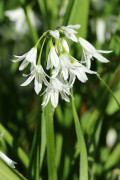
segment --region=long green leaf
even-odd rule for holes
[[[57,180],[57,172],[55,160],[55,152],[54,137],[54,132],[53,117],[53,111],[54,111],[50,101],[49,101],[48,105],[47,105],[44,110],[45,116],[46,130],[46,134],[47,150],[47,156],[48,172],[48,179],[51,180]]]
[[[17,150],[17,154],[19,158],[26,168],[28,167],[29,161],[28,157],[27,156],[23,150],[19,147],[17,147],[15,153]],[[15,147],[14,146],[14,140],[12,136],[10,134],[1,123],[0,126],[0,133],[3,129],[5,133],[4,134],[4,138],[11,148]]]
[[[17,170],[13,169],[12,169],[7,165],[0,159],[0,180],[27,180],[24,176],[20,174]]]
[[[76,133],[79,147],[80,153],[80,175],[79,180],[88,180],[88,167],[87,152],[85,142],[81,127],[80,123],[76,110],[74,102],[74,100],[72,97],[72,107],[74,119]]]
[[[72,8],[71,13],[69,17],[68,24],[81,24],[82,27],[78,30],[79,34],[83,37],[86,37],[87,33],[88,18],[89,12],[89,0],[74,0],[74,3]]]

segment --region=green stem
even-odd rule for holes
[[[57,180],[57,170],[55,160],[55,152],[54,137],[54,131],[53,116],[53,108],[50,101],[49,102],[45,108],[44,110],[45,116],[46,131],[46,135],[47,149],[47,156],[48,172],[48,179],[51,180]]]
[[[113,97],[118,105],[119,109],[120,107],[120,105],[117,99],[114,95],[111,89],[110,88],[100,76],[100,75],[97,74],[97,76],[99,79],[106,87]]]
[[[37,64],[40,65],[41,63],[41,59],[42,51],[46,40],[46,36],[44,39],[41,47],[39,56]]]
[[[32,26],[31,21],[29,15],[30,10],[30,6],[26,6],[28,7],[24,8],[24,10],[26,18],[29,28],[32,38],[34,45],[38,40],[38,36],[36,31],[34,27]]]
[[[79,180],[88,180],[88,164],[87,155],[87,151],[84,138],[82,130],[79,119],[77,113],[74,102],[74,100],[72,97],[72,107],[74,119],[76,133],[78,142],[78,144],[80,152],[80,173]],[[73,97],[73,92],[71,89],[71,91]]]
[[[37,132],[36,145],[36,154],[35,167],[35,180],[39,180],[40,170],[40,130],[41,126],[40,128],[41,122],[41,112],[40,114],[40,119],[38,119],[37,128]]]

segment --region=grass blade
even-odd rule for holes
[[[72,107],[74,119],[76,133],[79,147],[80,153],[80,175],[79,180],[88,180],[88,167],[87,152],[85,142],[81,127],[80,123],[76,110],[74,102],[74,100],[72,97]]]
[[[14,151],[18,153],[17,154],[19,158],[26,168],[28,168],[29,161],[28,157],[22,149],[23,148],[17,147],[18,148]],[[16,145],[13,143],[15,143],[13,138],[10,134],[1,123],[0,126],[0,133],[3,129],[5,133],[4,134],[4,138],[7,143],[8,143],[11,148],[12,148]]]
[[[89,0],[75,0],[72,8],[71,13],[69,17],[68,24],[81,24],[82,27],[78,30],[79,34],[83,37],[86,37],[87,33],[88,16],[89,14]],[[76,13],[79,11],[81,13]]]

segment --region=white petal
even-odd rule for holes
[[[62,39],[62,44],[68,53],[69,53],[69,47],[66,40],[64,39]]]
[[[30,84],[30,82],[34,79],[35,75],[35,73],[33,74],[31,74],[27,80],[19,86],[28,86],[26,85]]]
[[[58,67],[59,63],[59,58],[55,50],[55,47],[53,46],[50,51],[50,55],[51,61],[54,66],[54,67]]]
[[[104,57],[100,54],[98,53],[94,53],[93,56],[94,57],[101,62],[106,63],[110,61]]]
[[[33,48],[27,53],[26,60],[34,64],[35,65],[36,64],[37,54],[37,48],[33,47],[35,48]]]
[[[60,55],[59,59],[60,57],[60,64],[62,67],[63,68],[70,68],[71,67],[71,63],[68,55],[66,53],[61,55]]]
[[[59,95],[58,91],[53,91],[53,93],[51,95],[51,102],[54,108],[56,108],[58,104],[58,101]]]
[[[66,33],[73,34],[78,34],[76,33],[78,32],[73,29],[63,26],[61,28],[64,32],[64,33],[68,32]]]
[[[46,92],[43,103],[42,104],[43,108],[44,107],[48,104],[50,98],[51,92]]]
[[[56,39],[59,39],[59,32],[60,31],[56,30],[55,31],[49,30],[49,32],[51,35],[52,36]]]
[[[53,68],[53,64],[51,63],[50,52],[49,52],[48,56],[47,65],[46,69],[49,70],[51,68]]]
[[[74,33],[70,34],[68,32],[64,32],[67,38],[68,38],[75,42],[78,42],[78,40],[76,36],[75,37]]]
[[[79,36],[78,40],[83,48],[85,48],[85,50],[91,53],[93,53],[97,51],[92,44],[91,44],[86,40],[80,37]]]
[[[73,86],[74,82],[75,82],[76,76],[72,73],[70,73],[69,85],[72,86]]]
[[[42,79],[40,75],[38,74],[36,74],[34,82],[34,87],[36,94],[39,94],[42,88]]]
[[[5,153],[0,152],[0,158],[8,165],[12,168],[15,168],[15,165],[13,165],[17,163],[13,161],[4,154]]]
[[[82,26],[79,24],[75,24],[77,25],[69,25],[66,27],[74,29],[78,29]]]
[[[108,51],[102,50],[97,50],[97,52],[102,53],[106,53],[104,54],[111,53],[113,52],[113,50]]]
[[[62,73],[64,80],[67,80],[68,78],[68,70],[69,69],[66,68],[62,69]]]
[[[60,92],[61,98],[67,102],[70,102],[69,98],[67,96],[64,92]]]
[[[83,68],[78,68],[79,73],[84,80],[87,81],[88,79],[87,75],[85,73],[82,69]]]
[[[29,62],[27,60],[26,62],[26,58],[21,64],[19,67],[19,70],[22,71],[23,70],[28,66]]]
[[[76,69],[77,70],[74,69],[69,70],[72,72],[70,73],[72,73],[77,76],[77,77],[80,81],[84,83],[85,82],[87,81],[82,77],[80,72]]]
[[[88,57],[86,61],[86,65],[89,70],[91,66],[91,61],[89,57]]]

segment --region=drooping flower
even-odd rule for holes
[[[63,99],[68,102],[70,101],[67,95],[71,95],[70,90],[70,86],[66,85],[65,85],[57,78],[53,78],[52,80],[51,78],[50,86],[47,87],[44,93],[45,93],[44,102],[41,104],[45,107],[48,103],[51,98],[51,102],[54,108],[56,108],[58,104],[59,98],[59,92],[60,94],[62,99]]]
[[[69,54],[69,47],[67,42],[63,37],[59,43],[60,48],[59,46],[61,53],[63,50],[64,47],[65,49]]]
[[[28,65],[30,63],[32,63],[34,66],[36,64],[37,54],[37,48],[35,47],[33,47],[30,51],[21,56],[17,56],[15,55],[13,56],[17,59],[11,61],[16,62],[18,62],[23,61],[19,67],[20,72],[21,71],[25,69]]]
[[[47,70],[54,67],[58,67],[59,63],[59,58],[57,54],[56,49],[54,45],[52,45],[50,49],[50,51],[48,55],[47,67],[46,68]]]
[[[56,39],[59,39],[59,35],[60,37],[59,32],[60,31],[56,30],[52,31],[52,30],[47,31],[51,34],[50,35]]]
[[[42,88],[42,83],[45,82],[43,83],[47,86],[49,86],[49,84],[46,78],[46,75],[48,78],[48,76],[43,69],[41,65],[37,65],[33,66],[33,67],[30,74],[29,73],[29,78],[22,84],[20,85],[22,86],[26,86],[31,83],[31,82],[34,78],[34,87],[36,94],[39,94]],[[26,76],[28,75],[23,75]]]
[[[79,36],[78,40],[81,45],[83,49],[83,53],[82,60],[85,60],[87,68],[90,69],[91,65],[91,58],[93,57],[100,61],[101,62],[105,63],[109,62],[109,60],[102,56],[100,53],[110,53],[113,51],[108,51],[96,50],[93,45],[92,45],[86,40],[80,37]]]
[[[58,73],[62,73],[60,74],[62,75],[64,80],[66,81],[69,77],[70,75],[70,84],[73,84],[74,83],[76,76],[81,82],[85,83],[88,79],[86,73],[93,74],[97,74],[97,72],[89,70],[88,68],[83,65],[77,60],[71,56],[66,53],[62,54],[61,54],[59,58],[60,60],[59,67],[53,70],[54,74],[54,77],[58,75]]]
[[[77,34],[77,31],[73,30],[75,29],[79,29],[80,27],[80,25],[78,24],[76,25],[62,26],[61,29],[64,33],[66,37],[70,39],[75,42],[78,42],[78,40],[76,36],[74,35]]]

